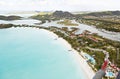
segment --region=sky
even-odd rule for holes
[[[120,0],[0,0],[0,11],[15,11],[13,10],[20,11],[53,11],[57,10],[70,11],[98,11],[101,10],[99,11],[103,10],[101,11],[108,10],[120,10]]]

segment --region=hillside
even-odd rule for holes
[[[53,17],[62,18],[71,18],[75,16],[71,13],[69,12],[58,11],[55,11],[52,15]]]
[[[56,11],[54,12],[49,15],[48,14],[46,15],[38,15],[40,14],[30,17],[34,19],[40,20],[43,21],[39,24],[42,24],[46,22],[47,20],[48,22],[62,19],[69,19],[69,20],[73,19],[80,23],[87,24],[87,25],[91,25],[95,26],[100,29],[104,29],[109,31],[120,32],[120,11],[109,11],[99,12],[95,12],[84,14],[73,14],[69,12],[60,11]]]
[[[104,16],[120,16],[120,11],[106,11],[102,12],[94,12],[86,14],[82,14],[86,16],[86,15],[89,16],[87,15],[92,16],[97,16],[95,17]]]
[[[78,22],[89,25],[95,26],[100,29],[104,29],[110,31],[116,32],[120,32],[120,11],[105,11],[103,12],[94,12],[86,14],[80,14],[76,16],[78,17],[76,17],[78,21]]]
[[[46,21],[50,22],[51,21],[59,20],[64,18],[69,19],[71,19],[76,16],[70,13],[70,12],[56,11],[50,14],[43,14],[45,15],[41,14],[43,15],[39,14],[34,16],[31,16],[30,18],[39,20],[43,21],[39,24],[42,24],[46,22]]]

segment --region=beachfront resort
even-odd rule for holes
[[[110,61],[109,59],[109,65],[106,71],[105,79],[106,78],[111,78],[109,79],[115,78],[116,74],[120,69],[113,63],[111,61],[113,60],[111,55],[110,54],[115,51],[116,52],[115,48],[116,48],[114,44],[119,42],[110,43],[113,41],[111,40],[109,40],[100,36],[95,33],[91,33],[90,31],[86,30],[82,33],[81,34],[77,34],[77,32],[79,29],[74,27],[74,28],[69,29],[68,27],[64,27],[60,28],[52,26],[48,27],[37,26],[23,25],[2,24],[0,28],[4,28],[19,27],[28,27],[32,28],[45,29],[51,31],[59,36],[57,37],[59,38],[55,38],[55,40],[59,40],[57,39],[62,38],[64,39],[70,44],[73,49],[78,50],[76,51],[80,53],[78,54],[84,58],[84,59],[92,69],[95,72],[99,70],[106,57],[106,55],[107,55],[111,56],[109,57]],[[105,49],[106,47],[106,46],[106,41],[107,43],[107,47],[109,48]],[[108,50],[112,49],[112,51],[108,52]],[[70,51],[72,51],[72,49],[67,50]],[[120,44],[116,44],[119,46]],[[119,50],[118,48],[117,51]],[[114,57],[114,54],[113,55]]]

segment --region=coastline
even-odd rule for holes
[[[64,39],[62,38],[58,38],[58,36],[54,33],[52,31],[46,30],[48,31],[52,34],[49,34],[55,37],[55,40],[57,37],[57,41],[61,42],[61,44],[62,44],[67,47],[67,48],[71,50],[70,52],[77,63],[77,64],[80,68],[81,66],[83,70],[86,74],[84,75],[86,75],[88,79],[92,79],[95,74],[95,73],[92,69],[88,64],[84,58],[78,53],[80,52],[78,52],[74,49],[73,49],[69,43]]]
[[[87,79],[92,79],[95,73],[92,69],[88,64],[84,58],[78,53],[80,52],[78,52],[74,49],[73,49],[69,43],[64,39],[61,37],[59,39],[58,35],[49,30],[43,29],[44,30],[48,31],[51,37],[52,35],[53,39],[56,39],[57,37],[57,41],[58,41],[62,44],[67,48],[71,50],[70,53],[70,55],[71,53],[73,57],[77,63],[77,66],[80,67],[81,67],[81,69],[85,72],[83,73],[87,73],[85,74],[87,77]],[[27,28],[29,28],[28,26]],[[19,27],[18,26],[18,28],[19,28]],[[20,26],[20,28],[21,28],[21,27]],[[25,27],[24,26],[24,28],[25,28]],[[31,28],[31,27],[30,26],[30,28]],[[36,28],[35,27],[35,29],[36,29]],[[39,29],[38,28],[38,30],[39,30]]]

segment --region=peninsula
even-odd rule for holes
[[[6,16],[0,15],[0,20],[12,21],[13,20],[19,20],[23,17],[17,16],[12,15],[10,16]]]

